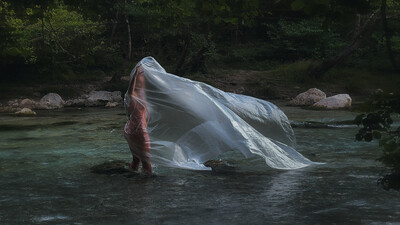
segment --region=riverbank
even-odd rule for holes
[[[198,81],[204,82],[222,90],[235,93],[247,95],[272,101],[288,101],[292,99],[300,93],[312,88],[317,88],[325,92],[327,96],[331,96],[345,93],[350,95],[353,100],[353,104],[357,104],[364,101],[372,94],[379,89],[389,92],[397,90],[398,78],[392,74],[379,76],[370,72],[345,68],[337,69],[330,72],[323,79],[319,80],[307,78],[304,74],[304,69],[301,69],[302,65],[293,63],[286,65],[281,65],[272,70],[259,71],[257,70],[231,70],[223,69],[213,70],[205,74],[196,73],[186,75],[187,78]],[[80,99],[85,99],[93,91],[107,91],[111,92],[120,91],[122,98],[128,86],[129,76],[122,77],[121,81],[110,83],[111,77],[104,76],[99,78],[57,81],[42,83],[44,82],[36,82],[4,83],[0,84],[0,103],[3,107],[18,102],[27,99],[37,102],[44,96],[49,93],[56,93],[60,95],[64,101],[71,102],[66,106],[101,106],[102,104],[96,105],[84,104]],[[80,103],[80,105],[70,104],[74,101]]]

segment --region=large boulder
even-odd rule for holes
[[[339,95],[335,95],[322,100],[314,104],[313,107],[317,108],[326,109],[339,109],[350,108],[351,106],[352,101],[351,97],[347,94],[337,94]]]
[[[301,93],[298,95],[288,103],[288,105],[297,106],[309,106],[314,104],[315,103],[320,101],[321,100],[326,98],[326,94],[322,91],[316,88],[312,88],[307,91],[302,93]]]
[[[121,92],[119,91],[110,92],[106,91],[91,91],[88,96],[85,103],[86,106],[104,106],[109,102],[122,102]]]
[[[53,109],[62,108],[64,104],[64,102],[60,95],[59,95],[56,93],[50,93],[41,98],[41,99],[39,103],[39,108],[48,109]]]
[[[36,114],[37,113],[28,108],[24,108],[19,111],[15,112],[16,115],[23,116],[35,116]]]

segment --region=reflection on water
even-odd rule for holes
[[[375,159],[380,156],[375,143],[354,142],[356,127],[326,128],[295,128],[299,151],[312,160],[327,163],[298,170],[282,171],[267,168],[263,160],[259,158],[245,159],[239,152],[230,152],[220,157],[236,167],[236,173],[223,173],[200,172],[169,168],[155,167],[156,177],[109,175],[91,173],[89,168],[111,160],[129,160],[130,152],[121,132],[126,119],[122,109],[63,109],[65,110],[39,112],[37,117],[23,118],[0,114],[0,224],[222,224],[303,224],[350,223],[377,224],[400,221],[400,204],[397,200],[400,196],[397,191],[385,191],[375,184],[384,169]],[[354,114],[343,111],[307,111],[296,108],[283,108],[290,119],[298,123],[306,121],[329,122],[353,119]]]

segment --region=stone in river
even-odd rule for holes
[[[37,113],[28,108],[24,108],[19,111],[15,112],[16,115],[23,116],[35,116],[36,114]]]
[[[305,92],[301,93],[288,103],[288,105],[297,106],[308,106],[312,105],[317,102],[321,100],[326,98],[326,94],[320,90],[316,88],[311,88]]]
[[[351,97],[347,94],[337,94],[339,95],[335,95],[322,100],[314,104],[312,107],[316,108],[327,109],[341,109],[350,108],[351,106],[352,101]]]
[[[64,100],[61,97],[61,96],[56,93],[48,93],[50,94],[46,94],[40,101],[39,108],[48,109],[55,109],[62,108],[64,104]]]

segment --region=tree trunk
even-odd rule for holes
[[[125,14],[125,18],[127,25],[128,41],[128,46],[127,59],[131,59],[132,45],[131,34],[131,30],[129,21],[127,16]]]
[[[358,12],[356,15],[355,22],[355,27],[352,39],[353,42],[355,38],[357,38],[356,36],[360,30],[361,24],[361,16]]]
[[[43,5],[40,6],[41,10],[41,28],[42,44],[42,48],[45,44],[45,29],[44,25],[45,27],[44,20],[44,12]]]
[[[124,1],[124,5],[125,13],[124,11],[125,20],[127,25],[128,41],[128,48],[127,59],[131,59],[132,46],[131,33],[130,23],[127,15],[126,10],[127,1],[126,0]]]
[[[112,44],[115,34],[118,23],[119,17],[119,11],[116,12],[115,20],[113,24],[112,30],[110,38],[110,44]]]
[[[379,9],[372,13],[363,25],[362,27],[359,27],[357,22],[358,18],[356,18],[356,25],[354,34],[351,43],[347,46],[344,49],[334,56],[324,61],[311,69],[310,74],[313,77],[317,79],[321,78],[326,72],[336,65],[340,63],[359,48],[363,40],[364,40],[370,36],[373,30],[373,28],[376,23],[378,16]]]
[[[124,15],[126,24],[127,34],[127,40],[128,48],[126,56],[123,63],[121,67],[118,71],[114,73],[110,81],[111,82],[116,82],[121,80],[122,75],[125,71],[127,67],[129,64],[131,57],[132,49],[131,30],[130,23],[126,12],[124,10]],[[126,7],[127,1],[125,0],[124,3],[124,8]]]
[[[387,8],[386,0],[382,0],[381,7],[382,24],[383,26],[386,42],[386,46],[387,52],[393,68],[396,70],[399,70],[395,61],[395,58],[392,50],[391,43],[391,37],[390,32],[388,28],[386,13],[386,6]]]

